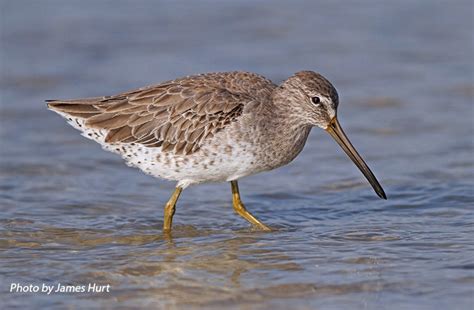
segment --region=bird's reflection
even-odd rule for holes
[[[217,294],[223,298],[232,298],[249,289],[243,284],[243,276],[247,282],[260,274],[273,270],[282,271],[301,270],[297,264],[292,263],[293,259],[267,244],[269,234],[277,234],[278,232],[265,233],[246,230],[232,230],[227,227],[220,229],[205,229],[188,225],[178,226],[170,233],[162,233],[154,223],[148,227],[117,229],[80,229],[53,227],[43,227],[33,232],[29,230],[10,232],[9,248],[21,247],[25,249],[30,245],[36,249],[38,264],[47,264],[49,251],[53,248],[58,249],[57,257],[67,264],[69,260],[74,267],[69,270],[75,282],[88,282],[98,280],[104,283],[112,283],[115,288],[115,298],[122,300],[135,296],[130,290],[139,290],[141,295],[161,301],[166,300],[179,303],[205,303],[215,299]],[[58,281],[68,280],[58,275]]]

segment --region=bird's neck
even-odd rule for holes
[[[271,168],[273,168],[287,164],[295,158],[302,150],[312,127],[302,122],[300,118],[289,110],[286,106],[272,104],[264,105],[258,114],[256,122],[260,132],[266,137],[263,148],[267,148],[268,152],[264,152],[267,156],[271,157]]]
[[[306,131],[311,128],[311,125],[307,124],[306,120],[301,115],[305,113],[299,109],[299,107],[292,104],[284,98],[274,93],[271,98],[266,104],[262,104],[260,108],[260,114],[267,122],[272,123],[273,128],[290,128],[294,131]]]

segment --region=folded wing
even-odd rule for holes
[[[238,118],[242,114],[244,105],[252,101],[252,97],[245,94],[233,92],[205,79],[188,79],[184,78],[114,96],[69,100],[56,100],[48,101],[48,107],[64,115],[81,119],[86,128],[103,129],[107,132],[105,139],[105,143],[137,143],[149,147],[161,147],[163,151],[170,151],[180,154],[189,154],[197,151],[206,139],[212,136]]]

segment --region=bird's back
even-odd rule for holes
[[[93,139],[100,143],[114,143],[118,142],[142,144],[147,147],[161,147],[166,151],[188,154],[197,151],[206,138],[212,136],[231,122],[236,120],[243,112],[246,104],[258,101],[264,102],[268,100],[275,85],[270,81],[259,75],[252,73],[235,71],[237,72],[210,73],[185,77],[142,88],[117,95],[100,97],[65,100],[48,100],[48,107],[66,118],[71,125],[85,133],[86,137]]]

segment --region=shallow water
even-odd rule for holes
[[[342,309],[472,309],[474,286],[473,241],[474,163],[473,150],[473,19],[471,2],[400,1],[390,4],[366,0],[352,7],[339,3],[235,1],[227,3],[203,1],[193,7],[188,3],[140,1],[80,2],[3,0],[1,4],[0,223],[0,297],[3,307],[111,307],[119,303],[125,307],[213,308],[264,309]],[[59,117],[45,109],[43,99],[107,95],[192,73],[237,69],[258,72],[278,82],[300,69],[318,70],[337,86],[341,99],[339,117],[342,125],[381,182],[390,198],[386,201],[379,200],[358,171],[326,133],[315,128],[303,152],[293,163],[280,169],[240,180],[240,188],[248,208],[276,231],[269,233],[254,231],[232,211],[229,184],[209,184],[188,188],[180,199],[171,236],[161,234],[162,208],[174,186],[126,167],[116,155],[102,151],[98,145],[82,137]],[[111,284],[109,293],[42,293],[9,293],[10,283],[58,285]]]

